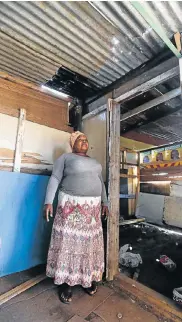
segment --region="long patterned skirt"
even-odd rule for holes
[[[66,283],[71,286],[79,284],[86,288],[91,286],[92,281],[101,281],[104,270],[104,257],[103,234],[101,220],[101,197],[76,197],[60,192],[59,197],[57,212],[54,220],[50,246],[48,254],[47,269],[47,276],[53,278],[55,284],[60,285]]]

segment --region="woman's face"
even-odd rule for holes
[[[73,152],[80,153],[87,153],[89,146],[87,137],[84,135],[80,135],[75,142],[73,149]]]

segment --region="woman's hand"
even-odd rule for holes
[[[103,205],[102,208],[102,216],[104,216],[108,217],[109,215],[109,211],[108,207]]]
[[[53,217],[53,208],[52,204],[45,204],[44,209],[44,213],[46,221],[49,222],[49,216],[52,217]]]

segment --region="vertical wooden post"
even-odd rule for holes
[[[120,152],[122,153],[122,169],[124,169],[125,158],[124,151]]]
[[[137,155],[138,155],[137,170],[137,178],[136,193],[135,208],[135,212],[136,212],[138,200],[139,195],[140,191],[140,152],[138,152]]]
[[[107,121],[108,131],[107,129],[108,137],[108,164],[109,168],[108,192],[110,211],[110,215],[108,219],[107,236],[107,260],[106,275],[108,280],[113,280],[114,276],[118,271],[118,265],[119,243],[119,194],[120,172],[120,105],[114,102],[114,100],[108,99],[107,116]]]
[[[26,110],[24,109],[20,109],[20,113],[18,125],[17,135],[16,140],[15,151],[15,155],[13,168],[13,172],[20,172],[21,162],[21,158],[23,145],[24,133],[25,124],[26,116]]]
[[[180,81],[181,93],[182,96],[182,58],[179,59],[179,64],[180,76],[179,74],[180,78]]]

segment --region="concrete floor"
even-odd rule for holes
[[[87,296],[81,288],[77,287],[74,288],[74,293],[72,305],[65,305],[60,302],[57,295],[57,289],[49,278],[42,282],[4,304],[0,308],[0,322],[53,322],[57,321],[62,322],[81,322],[85,321],[96,322],[117,322],[121,320],[124,322],[138,322],[140,321],[155,322],[159,320],[150,313],[138,306],[135,302],[125,295],[115,289],[109,285],[100,285],[98,292],[94,297]],[[0,287],[1,285],[1,294],[10,289],[15,278],[8,277],[1,280]],[[28,276],[23,278],[22,282],[27,279]]]

